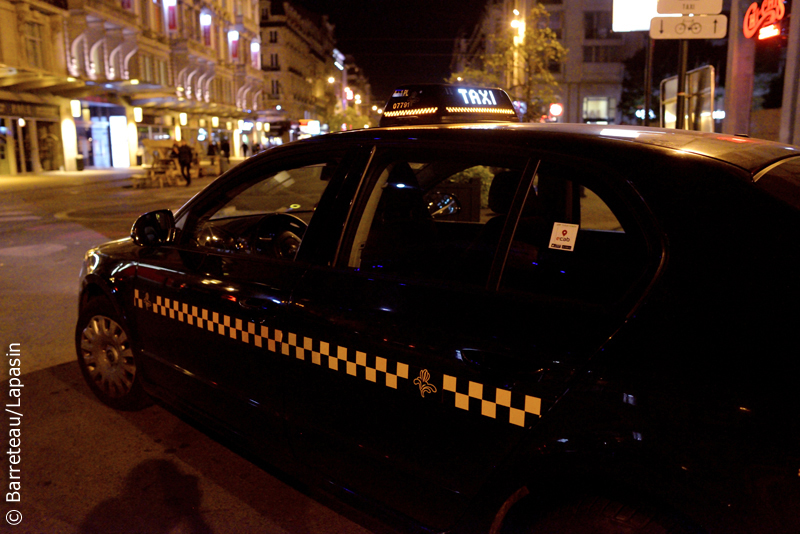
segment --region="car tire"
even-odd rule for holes
[[[672,516],[647,507],[630,505],[614,500],[600,497],[587,497],[576,503],[557,507],[548,511],[535,514],[534,517],[527,516],[523,528],[515,527],[501,529],[504,534],[518,533],[523,534],[559,534],[563,533],[576,534],[702,534],[702,530],[696,528]]]
[[[147,396],[141,385],[134,349],[131,344],[129,332],[118,318],[112,306],[103,297],[91,300],[82,308],[77,325],[75,335],[77,357],[83,376],[92,392],[104,403],[113,408],[121,410],[135,410],[143,408],[149,404]]]

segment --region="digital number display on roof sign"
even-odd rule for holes
[[[424,124],[520,121],[509,97],[503,89],[446,85],[442,84],[405,85],[395,90],[386,105],[379,126],[417,125]]]

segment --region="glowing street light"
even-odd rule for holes
[[[510,22],[512,28],[517,30],[517,35],[513,36],[513,41],[515,46],[519,46],[523,42],[526,29],[526,23],[522,20],[515,19]]]

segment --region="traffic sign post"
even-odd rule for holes
[[[679,17],[655,17],[651,19],[649,35],[651,39],[651,52],[654,40],[661,39],[680,39],[678,90],[677,105],[678,113],[676,128],[683,129],[685,124],[685,81],[688,59],[688,39],[723,39],[727,34],[728,21],[726,16],[721,14],[723,6],[723,0],[657,0],[656,10],[659,14],[668,15],[683,15]],[[649,77],[646,85],[650,83]]]
[[[656,17],[651,20],[650,35],[651,39],[723,39],[727,34],[728,21],[726,15],[718,15],[708,16],[702,15],[700,16],[668,17]]]
[[[657,12],[660,14],[682,14],[687,15],[691,14],[698,15],[714,15],[722,13],[723,0],[658,0],[657,5]]]

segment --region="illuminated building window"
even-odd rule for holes
[[[202,35],[202,39],[204,46],[208,47],[212,47],[212,15],[208,13],[200,13],[200,24]]]
[[[585,97],[583,100],[583,121],[588,123],[603,124],[615,123],[616,111],[616,99],[608,97]]]
[[[235,30],[228,31],[228,37],[230,56],[231,58],[235,59],[239,57],[239,32]]]
[[[260,43],[253,41],[250,45],[251,60],[251,64],[253,68],[257,69],[261,69],[260,47]]]
[[[165,5],[167,13],[167,28],[172,31],[177,30],[178,11],[177,10],[177,0],[165,0]]]

